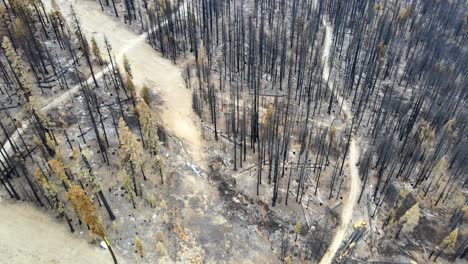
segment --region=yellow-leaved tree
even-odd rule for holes
[[[50,199],[52,202],[55,208],[58,209],[60,201],[58,200],[57,193],[57,187],[53,182],[49,182],[48,180],[39,168],[36,168],[33,174],[35,180],[39,183],[43,190],[46,197]]]
[[[456,228],[446,237],[445,237],[443,241],[444,249],[448,249],[449,251],[453,251],[454,248],[457,241],[459,230],[460,229]]]
[[[20,57],[16,52],[9,38],[5,36],[2,42],[2,48],[4,49],[7,60],[12,69],[12,72],[17,83],[19,88],[17,94],[20,103],[24,105],[28,115],[32,116],[36,124],[36,130],[44,146],[52,157],[55,153],[54,150],[47,146],[46,139],[47,134],[50,134],[47,128],[47,119],[38,106],[32,95],[33,86],[33,82],[28,74],[26,69]]]
[[[55,176],[57,176],[59,180],[61,180],[65,187],[66,188],[68,189],[71,185],[71,184],[66,174],[65,168],[66,168],[64,164],[60,160],[56,159],[52,159],[48,161],[48,163]]]
[[[89,227],[92,233],[102,238],[106,244],[110,252],[115,264],[117,261],[115,255],[112,249],[109,241],[105,232],[105,228],[100,219],[99,214],[96,208],[89,197],[81,187],[77,185],[73,185],[68,191],[66,195],[67,198],[83,220]]]
[[[93,54],[95,58],[99,63],[101,65],[103,65],[103,61],[100,49],[94,37],[94,35],[91,39],[91,49]]]
[[[121,183],[126,192],[126,197],[132,204],[134,209],[136,209],[135,199],[136,197],[135,189],[134,187],[131,179],[126,172],[125,169],[121,169],[123,170],[120,170],[120,177]]]
[[[159,152],[159,138],[157,133],[158,129],[156,119],[152,111],[144,100],[140,100],[137,107],[137,111],[140,123],[142,127],[144,139],[146,146],[152,155],[157,155]]]
[[[125,72],[129,75],[129,77],[133,78],[133,76],[131,66],[127,56],[126,55],[125,53],[123,56],[123,64]]]
[[[458,237],[459,230],[460,229],[456,228],[450,232],[443,240],[440,246],[441,248],[437,254],[434,259],[434,263],[440,255],[446,250],[450,251],[448,253],[454,252],[452,251],[454,250]],[[437,250],[433,250],[429,256],[429,258],[430,260],[433,254]]]
[[[143,252],[143,247],[141,239],[137,236],[135,238],[135,248],[137,252],[140,256],[142,258],[144,257]]]
[[[59,199],[57,186],[53,182],[48,180],[46,176],[43,173],[40,168],[36,168],[33,174],[35,180],[39,183],[42,188],[44,192],[44,194],[51,202],[51,203],[56,211],[58,212],[60,217],[65,217],[65,219],[72,233],[75,231],[71,223],[71,221],[65,211],[65,204]]]
[[[127,126],[123,118],[119,118],[119,133],[121,146],[120,150],[121,168],[132,179],[133,183],[134,192],[138,197],[137,183],[137,179],[138,171],[142,171],[143,159],[143,147]]]
[[[415,203],[411,208],[406,211],[404,215],[400,218],[399,222],[402,226],[397,235],[397,238],[400,232],[403,232],[404,234],[408,234],[414,231],[415,227],[418,225],[420,217],[420,212],[419,203]]]
[[[298,222],[294,225],[295,241],[297,241],[298,236],[300,233],[302,229],[302,224],[299,222]]]
[[[151,97],[150,92],[148,87],[144,85],[140,93],[140,96],[148,106],[149,105],[151,104]]]
[[[157,169],[159,170],[161,179],[161,183],[164,184],[163,176],[165,168],[165,161],[160,153],[159,148],[160,143],[158,135],[158,131],[157,120],[155,115],[147,104],[144,100],[140,100],[136,109],[138,114],[139,120],[143,134],[145,146],[149,151],[151,155],[155,157],[154,161]]]
[[[134,83],[133,82],[131,75],[130,75],[127,73],[126,72],[125,79],[125,89],[130,93],[132,101],[134,107],[136,107],[135,98],[136,100],[136,88]]]
[[[32,89],[31,82],[27,76],[26,69],[23,64],[21,58],[17,54],[13,47],[12,43],[8,37],[4,36],[2,44],[2,48],[4,49],[6,57],[13,70],[13,74],[18,84],[19,88],[18,95],[20,102],[24,104],[29,102],[29,98],[31,95]]]

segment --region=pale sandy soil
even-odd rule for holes
[[[325,254],[321,259],[320,264],[330,264],[334,258],[342,243],[353,220],[353,216],[354,208],[357,202],[361,187],[357,164],[359,159],[359,147],[353,135],[349,148],[348,165],[350,177],[350,186],[347,198],[346,197],[341,215],[340,224],[336,232],[330,245]],[[322,57],[322,61],[324,64],[323,80],[327,80],[330,74],[329,58],[333,37],[333,28],[329,22],[328,23],[324,17],[323,22],[325,26],[325,38],[324,51]],[[350,109],[346,101],[343,104],[343,111],[349,121],[353,114]],[[345,99],[339,95],[335,95],[340,106]],[[332,89],[333,85],[333,81],[331,79],[328,88]]]
[[[0,201],[0,264],[56,264],[61,263],[66,264],[113,263],[110,255],[107,251],[97,246],[89,245],[86,240],[80,237],[72,236],[67,228],[63,223],[55,221],[51,216],[29,205],[17,203],[12,204],[6,201]]]

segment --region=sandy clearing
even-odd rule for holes
[[[41,264],[62,263],[66,264],[81,263],[85,264],[90,263],[113,263],[111,256],[107,251],[97,246],[92,246],[88,244],[86,240],[76,236],[71,236],[69,231],[63,223],[57,221],[47,214],[27,204],[21,203],[16,203],[12,204],[8,202],[0,200],[0,259],[0,263],[11,264],[29,264],[34,263]]]
[[[319,264],[331,264],[336,254],[343,242],[346,236],[346,234],[353,220],[353,216],[354,208],[357,202],[361,187],[357,164],[359,159],[359,147],[353,135],[350,143],[349,150],[348,163],[350,178],[350,188],[342,210],[340,224],[326,252],[322,258]],[[324,64],[323,79],[328,80],[330,73],[330,66],[329,59],[333,36],[333,27],[324,17],[322,21],[325,27],[325,39],[324,50],[322,56],[322,63]],[[348,122],[352,118],[353,114],[344,98],[336,93],[336,97],[339,104],[343,106],[343,112],[346,114]],[[328,89],[333,89],[333,80],[329,81]]]

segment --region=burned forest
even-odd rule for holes
[[[0,263],[310,263],[331,264],[364,263],[468,263],[468,4],[466,0],[39,0],[1,0],[0,5]]]

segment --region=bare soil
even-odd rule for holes
[[[42,264],[65,263],[87,264],[90,263],[112,263],[112,260],[107,250],[101,248],[97,245],[93,246],[89,244],[83,238],[86,234],[79,235],[79,234],[72,235],[64,224],[55,220],[48,214],[28,204],[22,203],[16,203],[12,204],[6,201],[0,200],[0,217],[1,221],[0,228],[0,263],[9,264],[28,264],[33,263]]]

